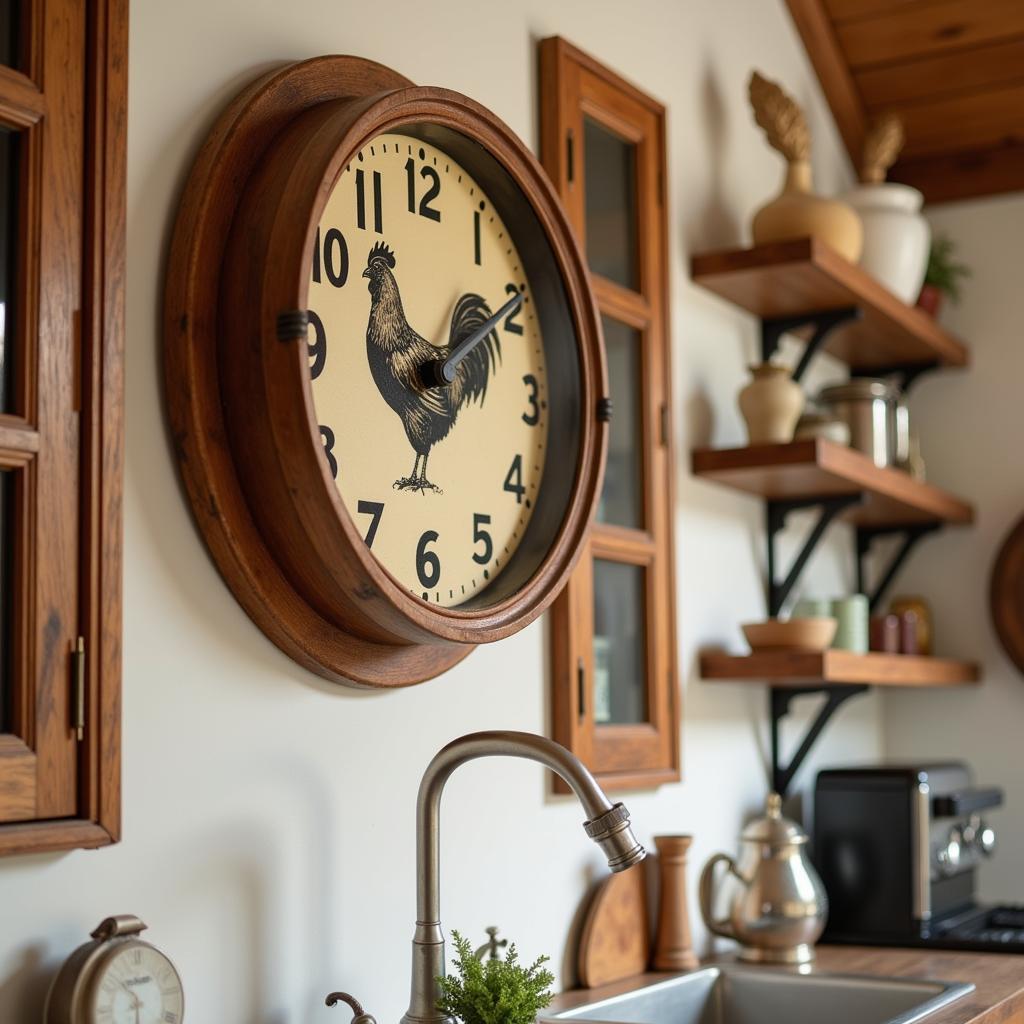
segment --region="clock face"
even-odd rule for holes
[[[447,150],[406,134],[381,134],[363,147],[338,177],[316,233],[309,290],[309,360],[314,405],[326,460],[345,506],[374,557],[412,594],[428,603],[451,608],[480,598],[513,561],[537,508],[547,460],[550,393],[545,341],[528,271],[513,237],[523,226],[506,224],[488,191]],[[441,374],[446,361],[449,379],[424,377],[431,369]]]
[[[172,963],[158,950],[144,943],[128,942],[118,945],[99,967],[90,1011],[89,1024],[179,1024],[183,1021],[184,999],[181,981]]]

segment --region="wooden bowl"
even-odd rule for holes
[[[762,622],[742,624],[742,630],[753,651],[783,650],[806,651],[821,651],[828,648],[834,638],[838,624],[836,618],[825,617],[791,619],[787,621],[771,619]]]

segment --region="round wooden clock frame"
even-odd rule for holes
[[[433,678],[465,657],[474,645],[510,636],[538,616],[558,594],[582,546],[598,496],[607,439],[607,392],[598,318],[585,267],[563,211],[540,165],[506,126],[479,104],[448,90],[415,86],[392,70],[363,59],[331,56],[297,63],[271,73],[242,92],[222,114],[196,160],[185,190],[171,245],[165,300],[165,376],[168,411],[177,460],[198,525],[219,570],[240,603],[263,632],[294,660],[329,680],[371,687],[401,686]],[[545,475],[563,481],[550,541],[543,542],[525,579],[511,579],[495,604],[465,608],[434,607],[408,592],[371,554],[345,508],[324,457],[309,377],[305,318],[314,234],[336,179],[363,145],[380,133],[424,123],[485,148],[504,173],[505,188],[527,202],[545,234],[553,273],[576,339],[580,394],[575,443],[560,446],[566,465],[549,465]]]

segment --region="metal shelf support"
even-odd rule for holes
[[[893,555],[888,565],[879,577],[878,583],[869,595],[869,605],[872,612],[876,611],[889,587],[911,551],[922,538],[939,529],[941,524],[936,522],[894,526],[861,526],[856,529],[856,541],[857,593],[868,593],[866,567],[866,560],[875,539],[884,536],[903,534],[902,542]]]
[[[784,798],[792,782],[825,726],[842,704],[853,697],[869,690],[868,684],[845,684],[831,685],[824,684],[803,688],[773,687],[770,692],[772,778],[772,789]],[[808,729],[800,745],[787,766],[783,767],[780,760],[780,721],[789,713],[791,701],[797,697],[811,694],[822,694],[827,696],[827,700]]]
[[[863,493],[832,495],[810,498],[769,500],[766,505],[767,535],[768,607],[770,617],[777,617],[811,556],[829,525],[842,510],[863,502]],[[776,574],[777,565],[776,542],[778,533],[784,528],[787,517],[791,512],[810,507],[820,507],[821,511],[819,518],[794,561],[785,579],[780,582]]]
[[[761,325],[762,362],[768,362],[776,352],[784,334],[809,326],[813,328],[813,332],[792,375],[793,380],[800,381],[809,364],[832,330],[843,323],[862,318],[862,312],[857,306],[780,317],[762,318]]]
[[[926,373],[940,368],[941,364],[937,360],[929,362],[909,364],[899,364],[851,370],[851,376],[863,376],[875,378],[896,378],[902,392],[905,395],[920,376]]]

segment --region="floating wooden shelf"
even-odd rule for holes
[[[874,653],[860,654],[842,650],[829,650],[822,652],[783,651],[759,652],[743,656],[708,650],[700,654],[700,671],[703,679],[769,683],[775,687],[804,687],[816,685],[858,684],[911,687],[931,687],[973,684],[979,681],[979,666],[975,663],[956,659]]]
[[[846,520],[864,526],[873,526],[937,522],[964,524],[972,522],[974,513],[970,505],[930,484],[916,480],[902,470],[878,467],[863,452],[823,439],[731,449],[700,449],[692,454],[692,470],[695,475],[771,500],[821,497],[864,492],[864,503],[843,513]]]
[[[810,238],[743,249],[697,254],[690,261],[693,280],[765,320],[856,306],[862,311],[862,319],[832,328],[824,342],[824,350],[848,364],[856,372],[930,365],[965,366],[970,356],[964,344],[917,307],[909,307],[858,266],[852,264],[821,243]]]

